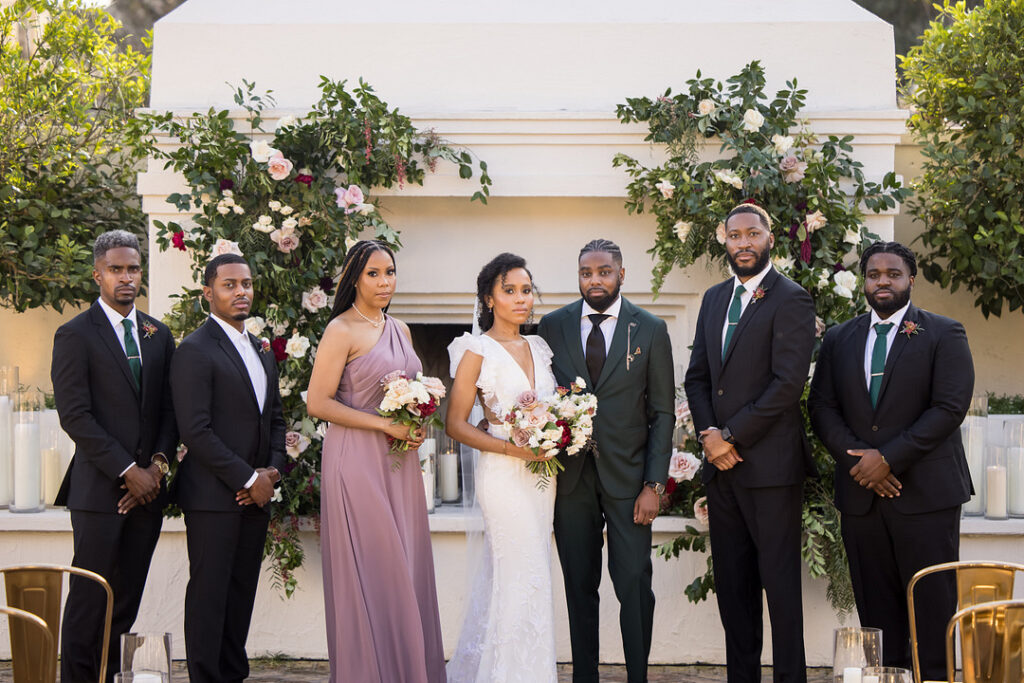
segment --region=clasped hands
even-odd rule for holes
[[[129,468],[123,475],[124,482],[120,488],[128,491],[118,502],[117,508],[118,514],[125,514],[138,505],[146,504],[155,500],[159,492],[163,475],[154,461],[145,469],[137,465]]]
[[[850,474],[858,484],[873,491],[880,496],[890,498],[899,497],[902,485],[892,473],[889,465],[885,460],[881,452],[876,449],[851,449],[846,452],[852,456],[860,458],[859,462],[850,470]]]
[[[706,429],[700,432],[701,442],[703,446],[706,460],[718,469],[723,471],[730,469],[744,460],[736,450],[734,445],[724,440],[718,429]]]
[[[257,478],[248,489],[242,488],[236,492],[236,502],[241,506],[255,504],[262,508],[270,501],[274,494],[274,485],[281,479],[281,475],[275,467],[256,468]]]

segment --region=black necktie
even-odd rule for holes
[[[585,351],[587,367],[590,375],[592,390],[595,386],[601,374],[606,357],[605,339],[601,330],[601,323],[610,316],[606,314],[596,313],[587,315],[593,326],[587,339]]]

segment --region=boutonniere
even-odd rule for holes
[[[919,333],[919,331],[924,330],[918,323],[906,320],[903,322],[903,326],[899,333],[905,334],[908,338]]]
[[[260,353],[268,353],[271,349],[271,344],[269,339],[265,337],[261,337],[259,341],[260,347]]]
[[[631,363],[635,357],[641,355],[641,348],[638,346],[633,349],[631,341],[631,333],[636,326],[637,328],[637,322],[630,322],[627,329],[627,345],[626,368],[628,373]]]
[[[153,336],[158,330],[155,324],[148,320],[144,320],[141,327],[142,327],[144,334],[144,338],[149,338]]]
[[[763,298],[765,295],[765,290],[761,287],[759,287],[754,290],[750,303],[752,304]]]

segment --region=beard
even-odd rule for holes
[[[608,294],[601,296],[595,296],[587,294],[581,289],[581,294],[588,305],[590,305],[595,311],[602,312],[608,308],[616,299],[620,295],[621,279],[616,284],[614,289]]]
[[[865,296],[870,307],[880,315],[889,315],[904,307],[909,302],[912,288],[908,288],[902,291],[891,289],[886,290],[892,293],[892,297],[887,301],[877,299],[874,294],[865,292]]]
[[[735,274],[740,277],[747,277],[755,275],[760,272],[767,266],[770,256],[770,249],[766,248],[765,250],[758,252],[752,249],[744,250],[750,253],[754,253],[757,257],[753,265],[746,267],[739,266],[730,253],[726,250],[726,258]]]

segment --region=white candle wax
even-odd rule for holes
[[[1024,447],[1008,447],[1006,451],[1008,475],[1008,513],[1013,516],[1024,516]]]
[[[864,675],[862,678],[862,683],[879,683],[879,676],[871,675]]]
[[[20,511],[34,511],[40,508],[42,490],[39,423],[25,422],[14,424],[14,492],[12,506]]]
[[[0,395],[0,506],[6,506],[11,502],[12,492],[12,477],[13,473],[12,460],[13,446],[11,400],[7,395]]]
[[[996,519],[1005,519],[1007,515],[1007,477],[1006,468],[1000,465],[991,465],[986,468],[986,496],[985,517]]]
[[[459,494],[457,460],[457,454],[453,452],[441,453],[438,457],[438,476],[440,477],[441,493],[441,498],[443,502],[453,502],[457,500]]]
[[[419,455],[421,460],[435,454],[436,452],[436,439],[432,438],[425,438],[418,450]]]
[[[165,675],[160,673],[137,671],[132,673],[132,683],[163,683],[166,679]]]
[[[843,671],[843,683],[862,683],[862,669],[858,667],[846,667]]]
[[[43,450],[42,455],[43,485],[43,502],[48,505],[52,504],[58,493],[63,478],[64,470],[62,467],[62,456],[60,448],[48,448]]]
[[[975,493],[968,502],[963,504],[963,513],[970,515],[981,515],[984,511],[984,452],[987,423],[987,418],[978,416],[967,416],[964,422],[965,431],[964,438],[964,444],[967,462]]]
[[[423,483],[427,513],[434,511],[434,500],[435,478],[433,471],[429,467],[429,461],[427,461],[427,468],[421,472],[423,481]]]

